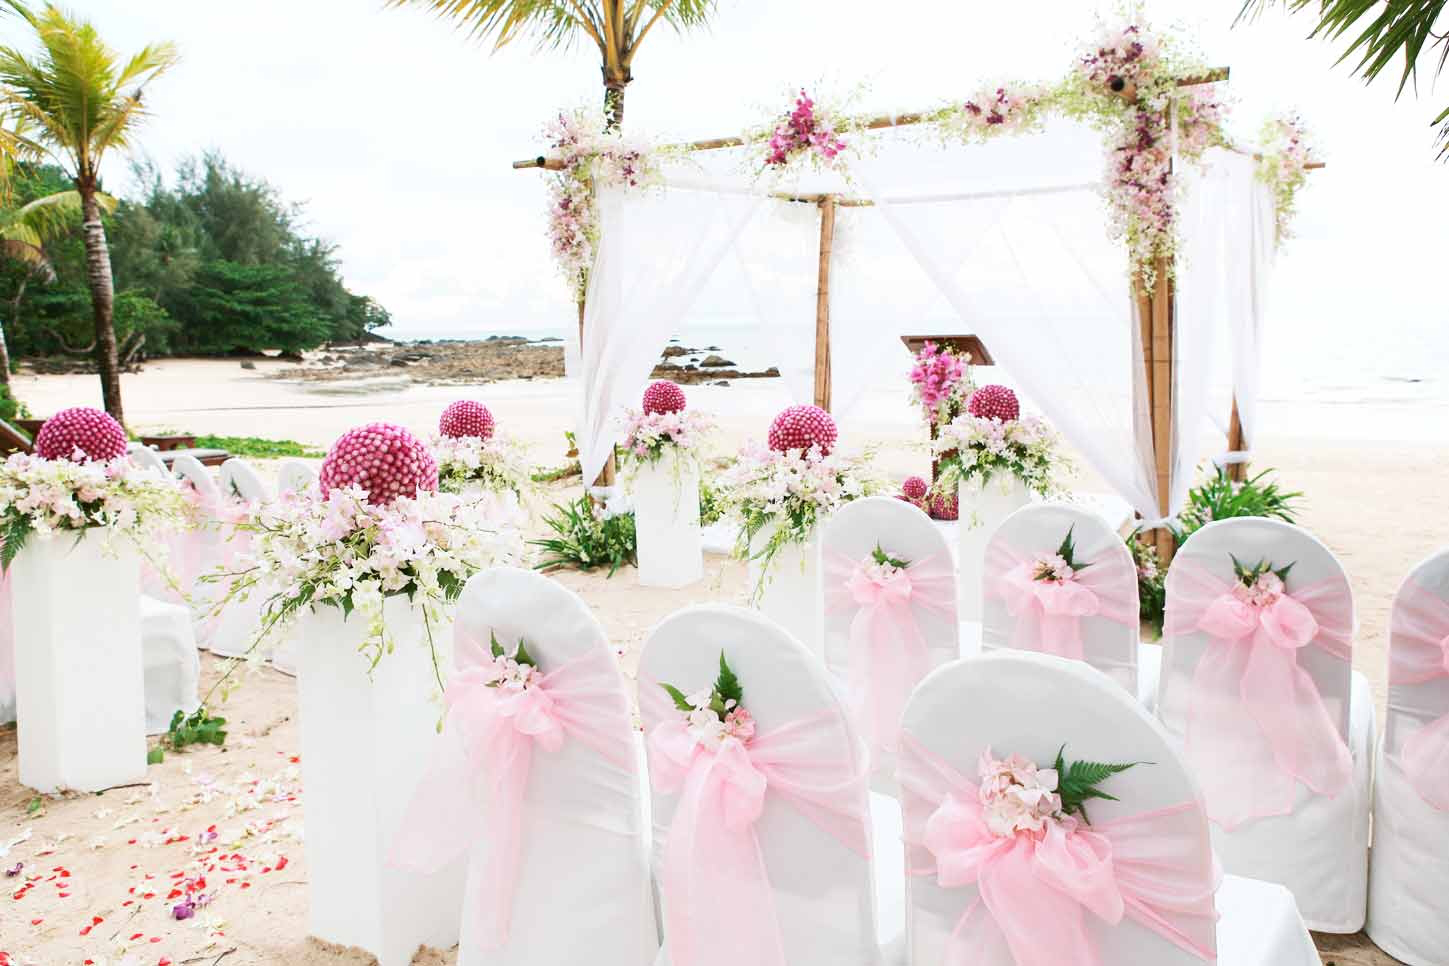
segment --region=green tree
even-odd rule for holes
[[[192,348],[203,353],[220,354],[263,348],[277,349],[293,355],[324,342],[328,336],[327,321],[307,297],[307,292],[284,265],[246,265],[217,259],[203,264],[179,301],[183,318],[198,323],[190,334]]]
[[[0,47],[0,79],[8,106],[24,121],[36,128],[39,141],[67,172],[80,198],[95,338],[95,353],[105,407],[118,421],[124,422],[114,318],[115,286],[101,206],[100,165],[109,150],[130,148],[138,125],[147,116],[142,102],[146,86],[177,63],[177,53],[170,43],[146,46],[126,60],[104,43],[92,25],[48,3],[37,13],[11,1],[33,30],[37,48],[32,54],[10,46]]]
[[[583,36],[596,45],[601,53],[605,108],[611,128],[622,124],[626,86],[632,81],[632,66],[638,49],[651,30],[662,21],[681,31],[703,26],[714,9],[714,0],[387,0],[390,6],[422,6],[467,28],[472,36],[492,39],[495,51],[523,35],[532,34],[539,49],[568,47]]]
[[[1402,57],[1395,99],[1399,98],[1412,80],[1416,88],[1420,64],[1437,61],[1432,68],[1437,79],[1449,61],[1449,18],[1437,33],[1434,26],[1449,5],[1449,0],[1272,0],[1246,0],[1238,16],[1238,22],[1255,17],[1270,7],[1283,6],[1293,13],[1311,8],[1318,21],[1308,36],[1332,41],[1349,40],[1348,45],[1339,56],[1338,63],[1356,60],[1351,71],[1370,83]],[[1449,106],[1431,122],[1437,126],[1440,158],[1449,158]]]

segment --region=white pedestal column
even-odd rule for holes
[[[787,543],[775,556],[764,579],[764,586],[755,605],[759,610],[792,633],[805,645],[823,658],[823,592],[821,580],[821,553],[818,529],[805,544]],[[760,585],[763,560],[750,560],[749,575],[751,593]],[[758,549],[769,539],[772,529],[768,527],[757,535],[753,547]]]
[[[20,783],[44,793],[63,788],[89,792],[146,780],[145,712],[140,607],[140,568],[137,556],[118,539],[115,558],[101,554],[102,537],[88,532],[77,542],[75,532],[60,532],[48,540],[32,536],[10,567],[13,608]]]
[[[397,641],[395,652],[385,655],[370,679],[367,658],[357,651],[367,627],[360,613],[345,621],[340,610],[325,606],[304,614],[297,624],[299,663],[298,684],[309,884],[309,933],[323,940],[362,948],[376,956],[381,966],[407,966],[420,944],[446,950],[458,941],[466,864],[462,860],[437,874],[423,875],[388,865],[386,860],[408,803],[438,738],[441,705],[430,699],[436,688],[421,612],[401,597],[386,601],[387,626]],[[442,668],[450,667],[451,623],[431,628]]]
[[[958,490],[959,511],[958,532],[959,546],[958,581],[960,596],[960,621],[978,621],[982,620],[982,585],[986,545],[1000,522],[1029,501],[1029,493],[1017,477],[998,474],[983,485],[978,476],[964,480]]]
[[[703,552],[699,513],[699,470],[691,460],[679,460],[677,475],[672,458],[666,456],[656,464],[641,464],[633,481],[632,493],[636,527],[639,584],[646,586],[678,588],[697,582],[703,577]]]

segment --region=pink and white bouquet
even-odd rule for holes
[[[526,447],[516,439],[501,433],[495,433],[489,437],[440,435],[431,440],[431,449],[438,466],[439,488],[445,492],[462,493],[477,490],[511,494],[520,500],[532,483],[532,467],[528,460]]]
[[[1065,823],[1072,827],[1087,821],[1086,802],[1093,799],[1110,800],[1114,797],[1098,787],[1109,778],[1135,767],[1137,763],[1106,763],[1065,760],[1063,744],[1051,768],[1043,768],[1024,756],[1013,754],[1004,759],[995,759],[990,748],[983,750],[978,762],[979,787],[978,800],[984,822],[994,836],[1008,838],[1024,833],[1039,838],[1052,823]]]
[[[1280,243],[1289,237],[1291,220],[1294,214],[1296,194],[1306,181],[1307,166],[1310,162],[1310,143],[1302,120],[1295,115],[1267,120],[1260,135],[1257,176],[1275,190],[1277,239]]]
[[[1016,134],[1031,130],[1039,124],[1048,103],[1049,91],[1044,87],[1033,85],[1000,84],[984,87],[965,101],[942,112],[938,118],[938,124],[943,134],[950,135],[968,143],[979,142],[1008,133]]]
[[[1236,599],[1253,607],[1264,608],[1274,605],[1286,592],[1286,579],[1295,563],[1291,563],[1276,569],[1269,562],[1261,560],[1255,565],[1249,566],[1232,557],[1232,562],[1236,580],[1231,591]]]
[[[959,353],[948,347],[941,347],[928,340],[915,356],[910,373],[913,401],[920,406],[929,426],[942,426],[962,412],[974,388],[971,378],[969,353]]]
[[[743,692],[741,684],[721,651],[718,675],[713,685],[687,695],[673,685],[661,684],[685,719],[688,732],[697,744],[713,749],[727,741],[735,741],[747,745],[756,735],[756,725],[752,715],[743,705]]]
[[[675,460],[698,462],[710,436],[716,428],[713,420],[708,415],[695,410],[656,412],[629,410],[627,414],[627,431],[623,446],[632,458],[631,464],[655,464],[667,456]]]
[[[998,477],[1014,477],[1028,489],[1044,496],[1051,496],[1059,490],[1058,477],[1067,462],[1059,452],[1059,437],[1044,420],[1030,415],[1007,421],[998,418],[975,416],[965,412],[940,430],[933,446],[941,461],[936,489],[952,491],[965,480],[979,479],[985,482]]]
[[[1032,566],[1032,579],[1039,581],[1062,583],[1075,580],[1079,572],[1092,565],[1075,560],[1074,526],[1069,529],[1057,551],[1051,554],[1039,552],[1034,555]]]
[[[802,157],[816,167],[829,168],[836,165],[848,145],[841,135],[843,123],[822,107],[802,88],[796,97],[793,109],[776,123],[767,143],[764,164],[768,167],[785,167]]]
[[[25,454],[13,454],[0,465],[0,565],[7,568],[31,538],[49,539],[62,532],[94,531],[103,539],[103,548],[113,550],[117,540],[129,541],[145,559],[156,563],[165,553],[165,538],[176,531],[191,526],[188,503],[179,483],[152,470],[141,468],[124,455],[108,460],[47,459]]]

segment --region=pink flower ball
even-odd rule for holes
[[[1013,421],[1019,418],[1020,408],[1016,394],[1010,388],[1000,385],[987,385],[976,390],[969,399],[968,412],[973,416],[981,418],[993,418],[1006,422]]]
[[[959,519],[959,511],[958,494],[954,492],[939,492],[931,497],[929,505],[929,514],[933,519],[952,521]]]
[[[903,481],[901,490],[902,496],[911,501],[916,502],[925,498],[929,488],[927,482],[919,476],[910,476]]]
[[[377,422],[353,429],[342,435],[330,449],[319,474],[319,485],[324,498],[335,489],[357,484],[366,491],[370,502],[375,505],[387,505],[399,497],[413,497],[420,491],[436,491],[438,487],[438,466],[424,443],[404,428],[388,423]]]
[[[122,426],[106,412],[88,407],[74,407],[62,410],[46,421],[36,436],[34,443],[35,454],[43,458],[55,460],[70,460],[79,449],[88,460],[109,461],[125,456],[127,452],[127,436]]]
[[[838,432],[835,422],[829,413],[814,405],[801,405],[787,408],[778,415],[771,425],[768,435],[769,448],[776,451],[804,450],[817,445],[823,453],[828,454],[837,440]]]
[[[495,429],[495,421],[487,407],[480,403],[469,400],[458,400],[446,407],[439,420],[439,431],[441,435],[454,438],[476,437],[487,440],[493,436]]]
[[[647,414],[659,414],[681,412],[686,409],[686,397],[682,388],[672,381],[660,380],[652,383],[646,388],[643,397],[643,411]]]

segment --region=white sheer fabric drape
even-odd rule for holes
[[[1177,266],[1172,511],[1180,510],[1198,463],[1205,455],[1219,456],[1235,397],[1244,431],[1245,449],[1250,451],[1256,424],[1259,389],[1261,337],[1275,246],[1274,204],[1270,188],[1256,177],[1252,157],[1216,148],[1205,155],[1203,166],[1183,165],[1181,200],[1179,204],[1180,247]],[[1228,461],[1244,458],[1245,454],[1225,454]]]
[[[578,439],[584,480],[595,480],[622,434],[621,416],[626,407],[639,405],[639,393],[663,348],[717,265],[761,204],[757,195],[726,193],[680,185],[659,191],[602,190],[599,195],[600,240],[587,291],[582,351],[582,403]]]

